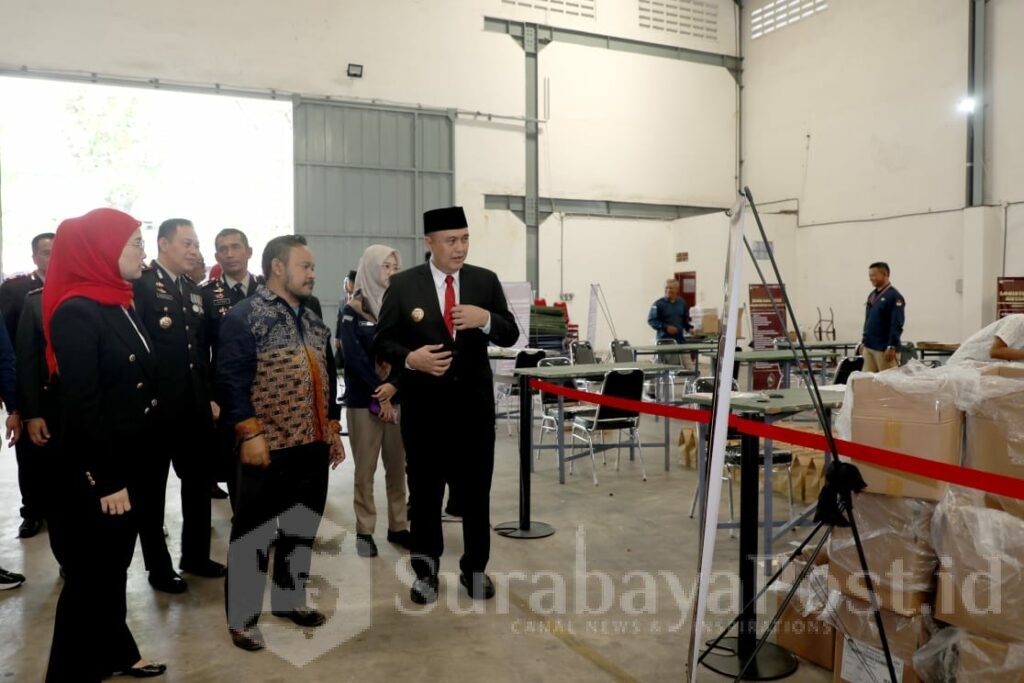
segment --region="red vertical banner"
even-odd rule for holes
[[[1024,277],[999,277],[997,281],[997,320],[1011,314],[1024,313]]]
[[[757,351],[774,349],[774,339],[786,336],[786,313],[782,287],[778,284],[762,285],[750,284],[749,289],[750,312],[753,338],[753,349]],[[755,363],[753,374],[753,390],[778,389],[782,375],[780,366],[776,363]],[[773,297],[779,309],[779,316],[774,310],[771,297]]]

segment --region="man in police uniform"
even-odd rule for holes
[[[674,279],[668,279],[665,286],[665,296],[656,300],[649,310],[648,325],[655,330],[657,339],[669,339],[677,343],[684,343],[686,332],[692,329],[689,317],[689,307],[685,300],[679,296],[679,282]]]
[[[211,364],[210,378],[216,375],[216,359],[221,323],[235,305],[256,292],[258,286],[264,282],[263,277],[251,274],[248,267],[253,251],[244,232],[233,228],[227,228],[219,232],[215,238],[215,258],[222,270],[221,275],[207,282],[202,288],[203,305],[205,317],[204,337]],[[217,426],[215,480],[227,482],[231,500],[233,504],[235,483],[234,470],[234,433],[230,426]],[[215,486],[210,493],[216,498],[222,498],[220,489]]]
[[[867,297],[865,320],[861,348],[865,372],[876,372],[897,367],[899,363],[898,351],[901,345],[901,337],[905,320],[905,298],[891,285],[889,264],[882,262],[874,262],[869,267],[869,279],[874,287]]]
[[[451,481],[462,506],[464,551],[460,563],[460,582],[475,600],[494,597],[494,585],[485,572],[490,547],[489,496],[494,463],[495,419],[493,379],[487,353],[488,344],[510,347],[520,335],[497,276],[489,270],[465,264],[469,243],[468,225],[462,207],[449,207],[424,213],[425,242],[432,255],[431,261],[393,275],[383,300],[374,344],[378,359],[404,369],[401,377],[402,407],[401,427],[407,455],[407,472],[411,501],[412,564],[416,575],[410,598],[419,605],[437,601],[438,567],[443,548],[441,513],[445,483]]]
[[[158,399],[161,405],[161,441],[164,454],[156,468],[147,478],[147,490],[131,496],[139,508],[140,539],[151,585],[164,592],[179,593],[187,589],[185,582],[174,570],[162,530],[169,460],[181,480],[182,515],[183,519],[181,570],[195,575],[214,578],[224,576],[224,565],[209,559],[211,514],[210,487],[212,476],[209,455],[214,443],[214,421],[219,410],[210,397],[209,361],[204,338],[204,306],[200,289],[183,274],[194,267],[198,254],[198,241],[193,225],[186,219],[169,219],[160,226],[158,233],[158,257],[134,284],[136,309],[154,344],[159,371]]]
[[[31,273],[10,278],[0,286],[0,309],[12,344],[16,343],[18,325],[27,294],[43,286],[50,261],[54,233],[42,233],[32,239],[32,256],[37,269]],[[44,515],[43,498],[45,494],[44,467],[40,466],[37,447],[27,438],[15,444],[20,489],[22,497],[21,515],[23,519],[18,534],[22,539],[34,536],[42,529]]]

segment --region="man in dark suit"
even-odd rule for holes
[[[57,432],[58,401],[51,385],[46,358],[46,344],[43,327],[42,304],[42,287],[27,294],[17,329],[17,337],[14,341],[16,361],[18,401],[25,432],[19,443],[19,481],[27,495],[23,498],[32,502],[32,509],[40,511],[44,516],[49,506],[52,481],[48,481],[46,474],[54,464],[53,447],[48,445],[52,435]],[[27,537],[22,530],[34,520],[26,518],[18,534]],[[33,535],[39,530],[34,528],[29,535]]]
[[[441,508],[446,480],[459,492],[463,516],[464,553],[460,561],[460,581],[473,599],[493,598],[495,586],[485,572],[490,546],[489,497],[494,458],[495,422],[492,375],[487,353],[488,343],[511,347],[519,333],[495,273],[465,264],[470,234],[461,206],[427,211],[424,215],[425,242],[432,255],[430,262],[393,275],[382,305],[375,344],[378,357],[406,370],[402,374],[403,402],[401,424],[407,455],[407,470],[411,500],[412,563],[417,577],[411,589],[411,599],[419,605],[437,600],[439,560],[443,552]]]
[[[37,268],[34,272],[10,278],[0,286],[0,309],[12,344],[16,343],[18,326],[28,293],[43,286],[50,261],[54,233],[42,233],[32,239],[33,260]],[[47,483],[43,480],[44,469],[39,466],[35,448],[28,439],[24,439],[14,446],[18,465],[19,485],[22,497],[21,515],[23,520],[19,528],[19,538],[34,537],[42,528],[44,519],[43,494]]]
[[[251,274],[248,267],[253,251],[244,232],[233,228],[227,228],[219,232],[215,238],[215,258],[222,270],[221,274],[204,285],[202,290],[205,325],[204,337],[210,362],[210,377],[216,377],[216,363],[219,338],[222,321],[236,304],[255,293],[259,285],[264,283],[263,277]],[[232,503],[234,500],[234,433],[232,427],[217,423],[215,481],[227,481]],[[211,497],[220,499],[225,497],[221,489],[214,483],[211,488]]]
[[[198,241],[193,225],[186,219],[169,219],[160,226],[158,233],[158,257],[134,284],[136,309],[153,343],[159,370],[160,433],[163,456],[156,466],[158,471],[148,478],[152,489],[132,498],[139,501],[140,537],[150,583],[158,590],[179,594],[188,588],[185,582],[174,570],[162,531],[168,463],[172,462],[181,482],[182,516],[183,520],[180,570],[199,576],[215,578],[224,576],[224,565],[209,559],[211,514],[210,489],[212,474],[209,455],[214,444],[214,420],[219,409],[211,400],[209,357],[205,352],[203,299],[199,288],[183,275],[194,266],[198,252]]]

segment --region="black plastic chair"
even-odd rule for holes
[[[618,363],[633,363],[636,359],[635,354],[628,340],[619,340],[615,339],[609,344],[613,362]]]
[[[525,369],[537,367],[542,359],[546,357],[545,351],[541,349],[521,349],[516,356],[514,366],[515,369]],[[498,400],[499,404],[503,401],[507,403],[511,398],[519,396],[519,390],[518,379],[512,383],[504,386],[499,391]],[[508,435],[512,436],[512,413],[511,406],[505,405],[505,413]]]
[[[593,437],[598,432],[629,430],[629,444],[637,449],[642,470],[642,479],[646,481],[646,470],[639,431],[640,412],[599,405],[593,416],[580,415],[573,420],[572,437],[575,451],[575,441],[586,443],[590,453],[594,486],[598,485]],[[601,394],[636,401],[642,400],[644,381],[644,373],[638,368],[613,370],[605,374]],[[621,439],[616,444],[602,445],[602,450],[621,445]],[[620,465],[620,453],[616,458],[616,471]],[[573,469],[570,462],[570,474]]]
[[[853,372],[863,370],[864,360],[860,355],[855,357],[846,357],[840,360],[837,366],[831,382],[834,385],[845,385]]]
[[[596,364],[597,362],[593,348],[589,341],[581,340],[576,340],[571,343],[570,348],[570,355],[572,360],[572,364],[576,365],[585,364]]]

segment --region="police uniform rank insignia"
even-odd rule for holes
[[[424,312],[422,308],[416,307],[411,312],[411,319],[415,322],[419,322],[423,320],[424,316]]]

